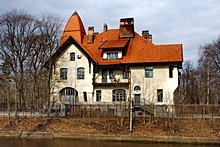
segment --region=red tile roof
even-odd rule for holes
[[[103,49],[113,49],[120,48],[120,49],[125,47],[126,45],[129,41],[128,39],[119,39],[117,40],[107,40],[98,48]]]
[[[70,36],[71,36],[76,40],[81,43],[83,38],[86,33],[84,27],[84,26],[80,17],[77,12],[74,12],[72,16],[69,19],[65,27],[61,40],[60,44],[64,43],[68,38]]]
[[[119,29],[110,29],[99,34],[94,34],[94,43],[89,44],[87,43],[88,35],[86,35],[84,27],[80,18],[77,13],[72,15],[66,25],[62,38],[61,43],[63,43],[68,36],[72,36],[78,45],[81,46],[82,50],[88,54],[96,63],[100,65],[119,64],[143,63],[162,62],[182,62],[183,60],[182,49],[182,45],[180,44],[158,45],[154,45],[153,43],[146,43],[146,40],[138,34],[139,33],[134,32],[134,38],[123,38],[119,39]],[[123,55],[123,59],[113,60],[109,60],[103,59],[103,52],[107,49],[114,49],[116,48],[124,48]]]
[[[136,52],[123,61],[123,63],[141,63],[158,62],[182,62],[182,46],[181,44],[163,45],[154,45],[153,43],[149,43],[144,47],[140,49]]]

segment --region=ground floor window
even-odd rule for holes
[[[87,92],[83,92],[84,102],[87,102]]]
[[[163,102],[163,89],[157,89],[157,101],[159,102]]]
[[[96,101],[99,102],[101,101],[101,90],[96,90]]]
[[[112,101],[126,101],[126,91],[123,89],[116,89],[112,91]]]
[[[78,93],[74,88],[66,87],[68,88],[63,88],[60,92],[61,102],[63,102],[65,104],[76,104],[77,101]]]

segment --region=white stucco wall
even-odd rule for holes
[[[53,94],[52,97],[56,100],[54,101],[60,102],[59,95],[59,91],[66,87],[70,87],[73,88],[78,91],[78,97],[79,102],[84,102],[83,96],[83,92],[87,92],[87,103],[89,103],[93,101],[93,87],[92,82],[93,70],[93,66],[91,63],[91,73],[89,73],[89,62],[87,56],[80,50],[74,45],[70,45],[66,50],[58,59],[55,65],[55,72],[53,72],[52,90]],[[84,79],[77,79],[77,68],[78,68],[82,66],[85,70],[85,74]],[[67,80],[61,80],[60,77],[60,69],[62,68],[67,68]],[[70,61],[70,55],[71,51],[75,53],[75,61]],[[78,59],[78,54],[82,58]]]
[[[55,71],[53,71],[52,82],[51,81],[52,89],[52,95],[51,100],[60,103],[60,96],[59,92],[64,88],[68,87],[73,88],[78,91],[78,102],[83,103],[93,104],[104,103],[112,103],[112,89],[122,89],[126,90],[128,100],[130,92],[133,99],[134,94],[140,94],[140,97],[150,101],[156,104],[173,104],[173,91],[177,88],[178,84],[178,71],[176,67],[174,67],[173,72],[173,78],[169,78],[169,64],[163,64],[153,65],[153,78],[145,78],[145,65],[135,66],[130,66],[131,76],[131,90],[127,89],[127,87],[116,87],[112,86],[108,87],[105,86],[93,87],[93,63],[90,64],[91,72],[89,72],[89,64],[88,57],[78,48],[74,45],[70,45],[57,60],[55,67]],[[125,82],[125,83],[129,81],[129,79],[123,79],[123,74],[122,70],[115,70],[115,79],[119,82]],[[82,67],[85,69],[85,79],[77,79],[77,68]],[[67,68],[67,80],[60,80],[60,68]],[[163,102],[157,102],[157,89],[163,89]],[[97,83],[102,83],[102,74],[101,70],[95,75]],[[101,96],[102,98],[100,102],[96,102],[96,90],[101,90]],[[75,52],[75,61],[70,61],[70,53]],[[108,70],[107,83],[114,82],[114,79],[109,79],[109,72]],[[84,102],[83,92],[87,92],[87,102]],[[141,90],[139,91],[134,91],[134,86],[140,86]],[[78,54],[81,58],[77,58]]]
[[[166,64],[162,65],[154,65],[153,68],[153,77],[151,78],[145,78],[145,66],[138,66],[140,67],[134,66],[130,67],[131,69],[131,83],[132,97],[134,97],[134,94],[140,94],[141,96],[141,98],[145,98],[145,99],[150,101],[156,104],[173,104],[173,93],[176,88],[177,88],[178,84],[178,71],[176,67],[173,70],[173,78],[169,78],[169,64]],[[157,89],[163,89],[163,102],[157,102]],[[142,91],[134,91],[134,87],[136,86],[140,86],[141,90]]]

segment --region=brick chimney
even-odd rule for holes
[[[152,42],[152,34],[149,34],[149,30],[143,30],[142,32],[142,36],[146,41],[146,43]]]
[[[152,43],[153,39],[152,34],[149,34],[147,41],[147,43],[151,43],[150,42]]]
[[[146,41],[149,35],[149,30],[143,30],[142,32],[142,36]]]
[[[104,23],[103,28],[103,32],[107,31],[108,29],[108,27],[106,23]]]
[[[120,29],[119,27],[120,31],[120,35],[119,38],[133,38],[134,36],[134,18],[122,18],[124,19],[120,19]]]
[[[94,27],[88,27],[88,39],[87,43],[90,44],[94,43]]]

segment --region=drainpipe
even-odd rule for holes
[[[130,91],[129,90],[130,104],[130,133],[132,133],[132,105],[131,92],[131,72],[129,68],[129,81],[130,79],[129,83],[129,87]]]

